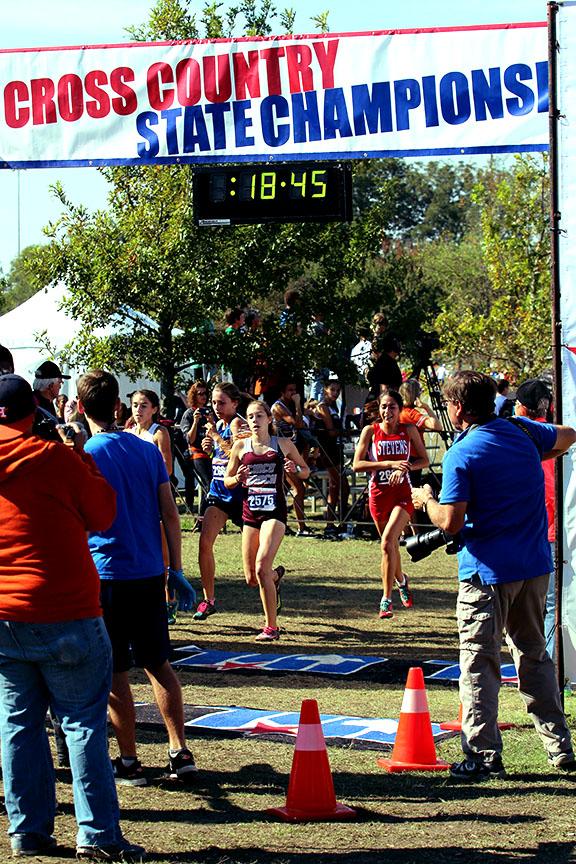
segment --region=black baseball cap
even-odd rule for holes
[[[552,401],[552,394],[550,389],[544,381],[537,379],[529,379],[521,384],[517,389],[516,396],[517,400],[526,408],[531,411],[539,411],[542,400],[546,399],[549,407]]]
[[[30,428],[36,409],[36,405],[31,385],[23,378],[14,374],[7,374],[0,377],[0,441],[6,441],[21,435]]]
[[[57,364],[52,361],[45,361],[35,370],[35,379],[47,379],[58,378],[70,380],[72,376],[63,374]]]

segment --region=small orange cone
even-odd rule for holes
[[[460,701],[458,716],[457,720],[450,721],[446,721],[440,724],[440,728],[444,731],[462,731],[462,715],[463,711],[461,702]],[[508,730],[516,727],[514,723],[498,722],[498,728],[501,730]]]
[[[391,759],[381,758],[377,760],[377,764],[389,772],[416,771],[443,771],[451,767],[449,763],[437,759],[427,701],[423,672],[420,667],[413,667],[409,671]]]
[[[315,821],[337,821],[354,818],[357,811],[336,801],[332,777],[316,699],[305,699],[302,703],[298,730],[286,802],[286,806],[279,808],[268,808],[266,812],[277,816],[284,821],[294,822]]]

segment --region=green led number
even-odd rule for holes
[[[327,193],[327,185],[325,181],[326,177],[326,170],[316,170],[312,172],[312,179],[311,184],[313,188],[317,190],[312,194],[311,198],[325,198]]]
[[[301,197],[305,199],[306,193],[306,186],[307,172],[303,171],[301,174],[301,180],[297,180],[295,172],[291,172],[291,186],[293,187],[300,188],[301,192]]]
[[[261,174],[260,195],[261,200],[273,200],[276,196],[276,174],[273,172],[264,172]]]

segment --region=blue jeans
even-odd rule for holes
[[[120,837],[119,814],[115,784],[108,752],[107,723],[107,704],[111,682],[111,646],[101,617],[74,621],[42,624],[0,621],[0,729],[5,799],[10,825],[9,834],[33,834],[48,838],[53,832],[56,800],[54,770],[46,730],[46,713],[50,706],[61,722],[69,750],[75,811],[78,828],[77,845],[99,845],[117,842]]]

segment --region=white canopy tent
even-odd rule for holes
[[[32,382],[35,370],[45,359],[54,359],[64,373],[72,375],[72,381],[64,381],[63,392],[74,397],[74,381],[85,369],[69,369],[66,364],[60,361],[60,355],[65,345],[77,336],[82,330],[82,322],[72,319],[60,306],[67,290],[62,282],[37,293],[19,306],[0,317],[0,343],[11,351],[13,355],[16,373]],[[141,387],[155,390],[159,393],[159,383],[144,377],[132,381],[123,375],[118,375],[121,399],[126,400],[127,393]],[[43,339],[48,341],[51,351],[46,349]],[[102,329],[102,334],[108,332]]]

